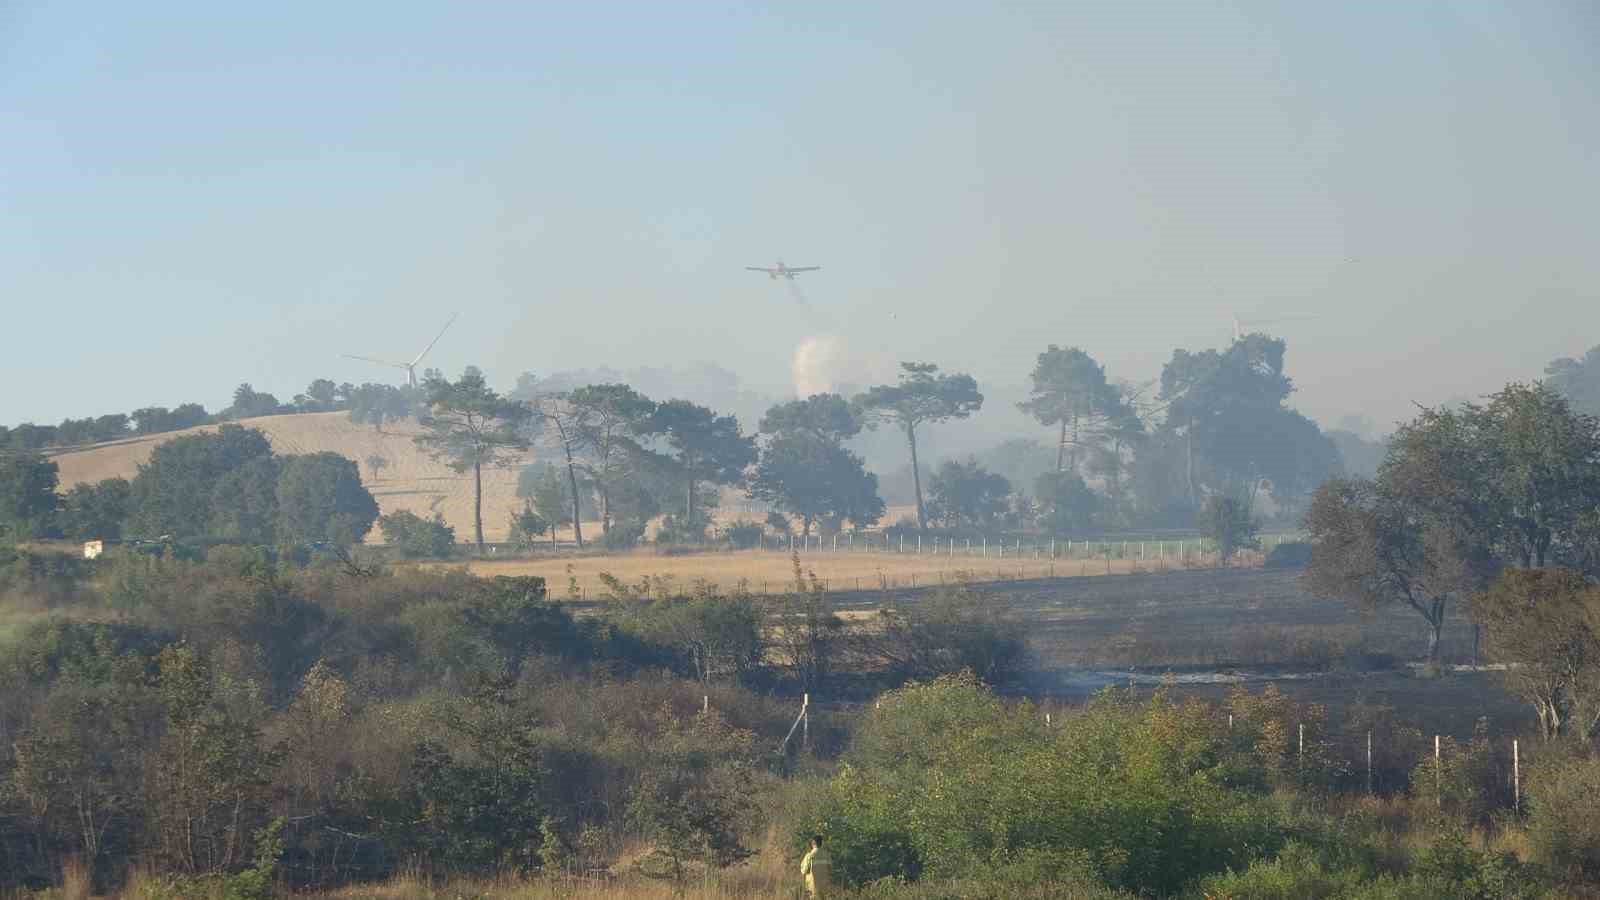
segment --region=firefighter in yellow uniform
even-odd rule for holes
[[[831,861],[823,847],[823,839],[821,835],[815,835],[811,841],[811,848],[801,860],[800,871],[804,879],[806,896],[815,900],[822,900],[831,894],[832,881],[831,874]]]

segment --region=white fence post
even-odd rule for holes
[[[1514,811],[1520,812],[1520,766],[1519,743],[1514,737],[1513,742],[1513,779]]]

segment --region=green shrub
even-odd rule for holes
[[[903,609],[882,609],[879,614],[879,626],[870,647],[894,676],[904,679],[912,678],[927,679],[969,670],[992,685],[1018,676],[1027,658],[1022,626],[997,602],[966,585],[943,589],[923,603]]]
[[[1600,883],[1600,815],[1595,814],[1600,796],[1600,758],[1583,752],[1567,754],[1548,746],[1544,755],[1530,768],[1526,793],[1529,808],[1528,833],[1537,859],[1546,865],[1560,878],[1568,882],[1593,884]]]
[[[1166,894],[1181,890],[1195,878],[1228,867],[1244,868],[1257,854],[1274,849],[1283,838],[1276,814],[1261,797],[1226,787],[1227,728],[1199,704],[1176,705],[1163,695],[1138,705],[1108,694],[1048,730],[1032,704],[1005,705],[968,675],[947,677],[886,694],[866,722],[816,821],[802,823],[827,833],[837,875],[849,883],[868,884],[882,877],[948,879],[1017,866],[1092,874],[1111,887]]]
[[[1309,565],[1311,558],[1312,546],[1309,542],[1285,542],[1275,545],[1267,555],[1265,561],[1265,568],[1303,568]]]
[[[1315,849],[1303,843],[1289,842],[1275,858],[1256,860],[1243,870],[1208,876],[1201,881],[1201,891],[1205,897],[1225,900],[1318,900],[1344,896],[1364,881],[1368,873],[1356,868],[1330,868],[1324,865]]]
[[[765,531],[763,526],[759,523],[746,520],[740,520],[722,528],[722,535],[729,543],[733,547],[737,549],[752,549],[760,544]]]
[[[410,558],[447,558],[452,554],[455,544],[454,529],[445,524],[442,514],[436,513],[432,520],[425,520],[408,511],[398,511],[381,517],[378,521],[386,542],[396,547],[403,557]]]

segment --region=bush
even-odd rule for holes
[[[938,592],[926,602],[906,609],[884,609],[879,612],[880,629],[871,647],[893,674],[900,678],[930,678],[969,670],[988,683],[1001,683],[1019,674],[1027,657],[1022,627],[999,605],[967,585]]]
[[[395,546],[405,558],[447,558],[452,554],[455,544],[455,534],[453,528],[445,524],[442,514],[436,513],[432,520],[425,520],[408,511],[400,511],[380,517],[379,524],[387,543]]]
[[[1312,549],[1310,542],[1296,542],[1286,542],[1275,545],[1266,557],[1265,564],[1266,568],[1304,568],[1310,564]]]
[[[706,524],[703,520],[687,521],[669,514],[663,520],[657,531],[655,540],[658,545],[671,544],[704,544],[706,539]]]
[[[1600,796],[1600,758],[1584,753],[1564,754],[1548,746],[1547,753],[1529,771],[1527,798],[1530,809],[1528,832],[1536,857],[1564,880],[1591,884],[1600,882],[1600,816],[1596,815],[1596,798]]]
[[[722,532],[724,538],[736,549],[752,549],[761,543],[765,531],[761,524],[745,520],[739,520],[725,527]]]
[[[603,533],[600,542],[601,546],[608,550],[618,551],[631,549],[638,545],[646,530],[646,523],[639,520],[626,520],[618,519],[613,522],[609,530]]]
[[[883,878],[969,878],[973,872],[1020,866],[1036,872],[1089,873],[1113,887],[1166,895],[1181,891],[1197,878],[1231,866],[1242,868],[1283,841],[1276,813],[1259,797],[1225,786],[1216,769],[1227,753],[1228,732],[1209,710],[1196,704],[1176,705],[1161,695],[1138,705],[1107,694],[1055,728],[1047,728],[1032,704],[1006,705],[967,675],[891,691],[871,714],[815,820],[802,823],[827,835],[837,876],[857,885]]]

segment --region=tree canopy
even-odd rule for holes
[[[276,484],[278,515],[278,540],[299,543],[327,543],[351,545],[361,542],[378,517],[378,504],[362,483],[356,462],[333,453],[322,452],[313,454],[292,456],[285,459]]]
[[[1053,344],[1039,354],[1030,378],[1030,397],[1017,406],[1045,426],[1059,426],[1055,464],[1058,471],[1069,468],[1076,472],[1084,445],[1097,443],[1109,429],[1134,417],[1120,390],[1108,382],[1103,367],[1078,347],[1061,348]]]
[[[951,529],[989,527],[1005,512],[1012,485],[1002,476],[988,471],[970,458],[967,462],[947,461],[935,470],[930,480],[929,518]]]
[[[1573,409],[1586,414],[1600,416],[1600,344],[1588,349],[1582,358],[1559,358],[1551,361],[1546,368],[1547,384],[1567,398]]]
[[[1195,353],[1177,349],[1161,374],[1161,396],[1166,405],[1166,428],[1182,437],[1184,474],[1190,503],[1197,506],[1205,495],[1224,493],[1249,503],[1263,486],[1282,502],[1303,496],[1339,469],[1338,451],[1314,423],[1284,404],[1294,387],[1284,368],[1285,342],[1262,334],[1251,334],[1234,341],[1225,351],[1209,350]]]
[[[940,373],[938,365],[930,363],[902,362],[898,384],[875,386],[853,399],[852,407],[870,428],[887,422],[900,429],[906,438],[910,452],[919,530],[927,527],[918,456],[917,431],[922,425],[969,417],[981,408],[984,399],[971,375]]]
[[[708,408],[683,400],[674,399],[658,405],[653,418],[654,430],[663,435],[673,452],[676,466],[684,483],[685,497],[685,525],[693,529],[700,520],[696,516],[696,485],[701,483],[732,484],[742,482],[746,468],[756,461],[757,454],[754,436],[742,435],[736,416],[720,416]]]
[[[131,483],[133,511],[128,528],[135,536],[152,538],[164,535],[180,538],[201,536],[209,533],[214,510],[213,494],[224,479],[231,478],[237,484],[247,477],[236,473],[252,461],[271,458],[272,447],[263,432],[236,425],[223,425],[215,433],[184,435],[158,445]]]
[[[858,527],[870,526],[880,520],[886,508],[877,491],[877,476],[865,470],[863,460],[838,444],[807,431],[776,436],[767,443],[751,481],[749,492],[752,497],[772,503],[800,518],[803,534],[809,535],[813,525],[819,520],[838,522],[848,520]]]
[[[56,490],[58,479],[58,465],[37,452],[0,454],[0,536],[13,541],[48,536],[54,527],[54,518],[59,502]]]
[[[533,413],[525,404],[503,398],[490,387],[480,371],[469,367],[457,381],[450,382],[439,376],[430,377],[423,386],[428,412],[421,421],[424,431],[414,438],[415,443],[435,459],[446,461],[456,472],[473,474],[475,540],[480,549],[484,544],[482,521],[482,468],[507,464],[528,447],[529,442],[521,427]]]

